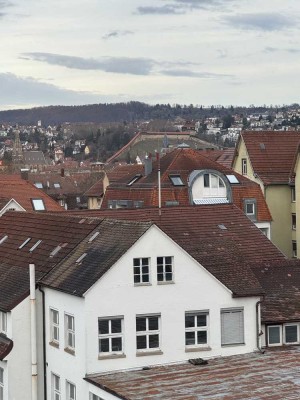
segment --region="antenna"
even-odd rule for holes
[[[160,156],[159,152],[156,152],[156,156],[158,163],[158,200],[159,216],[161,216],[161,179],[160,162]]]

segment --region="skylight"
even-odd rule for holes
[[[227,230],[227,228],[224,224],[220,224],[218,225],[219,229],[223,230]]]
[[[59,244],[58,246],[54,248],[54,250],[50,253],[50,257],[54,257],[61,249],[62,248]]]
[[[60,183],[54,183],[54,188],[59,189],[57,188],[61,188],[61,187]]]
[[[26,245],[31,239],[32,238],[27,238],[19,247],[19,249],[22,249],[25,245],[26,247]]]
[[[95,232],[90,238],[88,241],[88,243],[90,243],[98,236],[100,232]]]
[[[231,174],[227,175],[226,176],[228,180],[231,184],[238,184],[239,182],[235,175]]]
[[[9,235],[7,235],[3,236],[0,240],[0,244],[2,244],[6,239],[7,241],[8,236]]]
[[[266,148],[264,143],[260,143],[260,148],[261,150],[265,150],[265,148]]]
[[[43,199],[31,199],[32,201],[33,209],[36,211],[44,211],[46,209],[45,206]]]
[[[171,181],[174,186],[183,186],[184,184],[180,176],[181,175],[169,175],[169,177]]]
[[[142,175],[140,174],[136,175],[127,183],[127,186],[130,186],[138,180]]]
[[[42,241],[43,240],[39,240],[30,248],[29,252],[33,252],[39,245]]]
[[[36,186],[34,187],[41,189],[43,188],[43,184],[41,182],[37,182],[33,184]]]
[[[83,253],[76,261],[76,263],[79,263],[86,257],[87,253]]]

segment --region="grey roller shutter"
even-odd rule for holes
[[[225,345],[244,344],[244,314],[243,309],[222,309],[221,312],[221,344]]]

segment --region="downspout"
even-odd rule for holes
[[[264,350],[261,349],[260,342],[260,336],[263,334],[261,328],[261,318],[260,305],[262,302],[261,300],[256,303],[256,333],[257,345],[257,349],[263,354],[264,354]]]
[[[45,293],[43,289],[39,285],[38,287],[40,292],[42,293],[42,309],[43,317],[42,315],[43,325],[43,366],[44,384],[44,400],[47,400],[47,373],[46,354],[46,330],[45,311]]]
[[[31,371],[32,379],[31,396],[31,400],[37,400],[37,340],[36,317],[36,296],[35,289],[36,291],[35,284],[35,264],[29,264],[30,289],[30,299],[31,321]]]

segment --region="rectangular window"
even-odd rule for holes
[[[0,400],[4,400],[4,369],[2,368],[0,368]]]
[[[204,173],[204,186],[205,188],[209,188],[210,186],[210,175],[206,173],[205,175]]]
[[[157,281],[160,282],[169,282],[173,281],[173,259],[170,255],[166,257],[157,257]]]
[[[257,218],[257,208],[256,199],[251,199],[251,198],[249,199],[244,199],[244,211],[248,218],[255,221]]]
[[[282,327],[278,325],[274,325],[272,326],[268,326],[268,345],[271,346],[275,346],[282,345]]]
[[[70,350],[75,351],[75,321],[74,316],[67,314],[65,314],[65,347]]]
[[[160,346],[160,315],[155,315],[153,316],[136,316],[136,338],[137,350],[158,350]]]
[[[186,312],[185,315],[185,344],[187,347],[192,346],[206,346],[208,343],[208,312]]]
[[[34,210],[37,211],[42,211],[46,210],[45,205],[43,199],[31,199],[33,207]]]
[[[7,314],[5,312],[1,312],[0,310],[0,333],[2,333],[6,334],[7,332]]]
[[[89,393],[89,400],[104,400],[102,398],[90,392]]]
[[[292,241],[292,256],[293,258],[297,258],[297,243],[296,241]]]
[[[295,187],[291,187],[291,201],[294,202],[296,201],[296,194]]]
[[[69,400],[76,400],[76,386],[70,382],[68,381],[66,381],[66,399]]]
[[[169,177],[171,181],[174,186],[183,186],[184,184],[181,177],[179,176],[181,175],[169,175]]]
[[[134,274],[134,283],[137,284],[150,283],[150,273],[149,258],[134,258],[133,262]]]
[[[99,349],[99,355],[116,354],[121,354],[123,351],[123,317],[117,317],[113,318],[98,318],[98,327]]]
[[[60,377],[57,375],[52,373],[52,400],[61,400],[61,394],[60,381]]]
[[[229,345],[244,344],[244,313],[243,309],[221,309],[221,345]]]
[[[57,344],[59,344],[59,314],[57,310],[51,309],[50,310],[50,342]]]
[[[296,230],[296,214],[292,214],[292,229],[295,230]]]
[[[240,161],[242,161],[242,175],[247,175],[247,160],[248,159],[244,158]]]
[[[284,336],[284,343],[287,344],[295,344],[299,343],[299,325],[297,324],[287,324],[283,326],[285,327],[284,328],[283,332]]]

